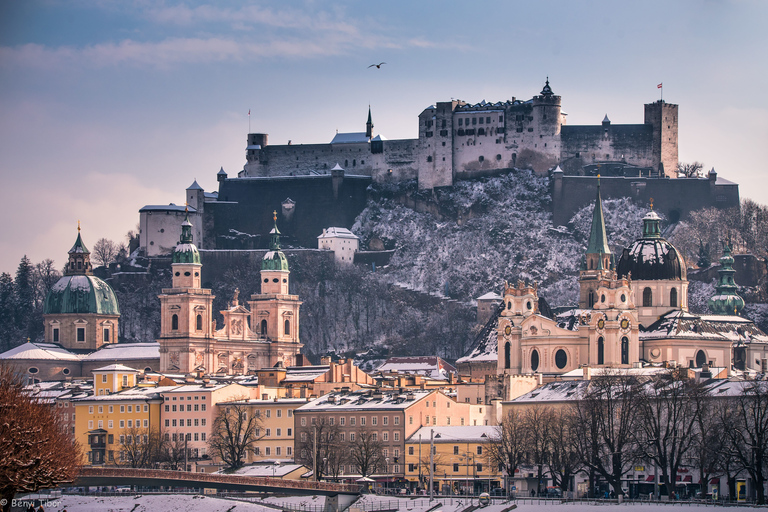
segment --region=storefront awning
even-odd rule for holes
[[[715,484],[719,484],[719,477],[715,477],[717,478],[713,478],[710,480],[710,484],[715,485]]]
[[[654,482],[656,476],[650,475],[646,477],[646,482]]]

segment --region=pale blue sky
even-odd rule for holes
[[[416,137],[418,113],[432,103],[457,98],[472,102],[530,98],[540,90],[547,75],[572,124],[599,124],[606,113],[613,123],[642,123],[643,104],[658,99],[657,83],[664,82],[664,99],[680,105],[680,160],[698,160],[740,185],[741,195],[768,205],[768,183],[763,155],[768,139],[768,70],[766,66],[768,3],[760,1],[492,1],[488,2],[396,1],[214,2],[6,0],[0,3],[0,170],[5,196],[0,208],[4,223],[0,254],[0,271],[13,272],[25,252],[34,262],[50,257],[61,267],[75,237],[78,218],[82,222],[84,239],[90,247],[100,237],[119,239],[138,223],[138,211],[144,204],[184,203],[183,191],[195,178],[207,191],[216,189],[216,173],[222,166],[232,177],[243,167],[249,108],[252,131],[268,132],[272,144],[329,142],[336,131],[362,131],[370,103],[376,131],[391,139]],[[366,67],[381,60],[388,63],[379,70]]]

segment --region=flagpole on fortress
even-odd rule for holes
[[[663,102],[663,83],[659,83],[656,87],[660,89],[660,101]]]
[[[251,131],[251,113],[250,108],[248,114],[249,128],[248,132],[250,135]]]

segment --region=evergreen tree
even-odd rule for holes
[[[703,269],[708,268],[711,264],[710,252],[710,248],[709,243],[705,244],[700,240],[698,257],[697,266]]]
[[[16,306],[14,284],[12,276],[8,273],[3,272],[0,276],[0,351],[4,351],[9,349],[18,342],[18,331],[15,325],[15,320]]]
[[[16,327],[23,332],[26,332],[29,326],[29,321],[33,311],[34,303],[34,291],[32,281],[32,277],[33,267],[29,259],[25,254],[22,258],[17,269],[14,285],[15,293],[15,316],[14,318]]]

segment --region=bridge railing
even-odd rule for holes
[[[255,486],[274,487],[349,493],[355,493],[359,492],[359,486],[346,484],[300,480],[288,480],[279,478],[259,477],[252,476],[216,473],[196,473],[180,471],[152,469],[116,468],[110,468],[82,467],[78,476],[85,478],[92,477],[123,478],[138,478],[155,479],[202,482],[225,484],[235,484]]]

